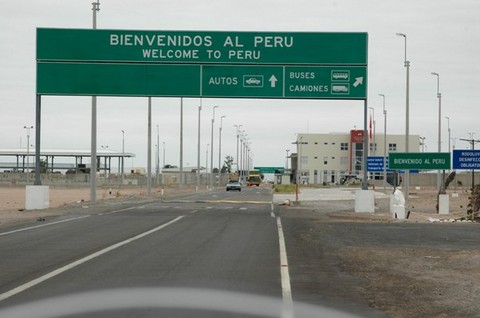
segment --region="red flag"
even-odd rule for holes
[[[372,133],[372,117],[370,117],[370,121],[369,125],[370,129],[370,133],[369,134],[371,140],[373,138]]]

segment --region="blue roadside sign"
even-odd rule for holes
[[[458,170],[480,170],[480,150],[453,150],[453,169]]]
[[[367,160],[367,171],[370,172],[383,172],[385,160],[387,160],[385,157],[381,156],[369,156]]]

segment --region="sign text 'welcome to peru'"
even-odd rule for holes
[[[155,31],[121,30],[57,29],[38,28],[37,33],[37,95],[82,95],[211,97],[280,98],[344,99],[366,99],[368,33],[221,32],[217,31]]]

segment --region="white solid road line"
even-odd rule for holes
[[[277,224],[279,240],[280,255],[281,277],[281,281],[283,301],[285,307],[282,313],[282,317],[292,317],[293,313],[290,311],[292,307],[293,302],[292,300],[292,296],[290,280],[289,272],[287,255],[284,236],[280,217],[277,217]]]
[[[33,226],[5,232],[0,233],[0,236],[3,236],[12,234],[25,231],[53,225],[81,219],[89,217],[91,217],[91,215],[84,215],[86,216],[81,216],[73,218],[66,219],[49,223],[45,223],[40,225]],[[126,211],[138,208],[140,209],[145,208],[145,204],[140,206],[136,206],[122,209],[104,213],[100,213],[96,215],[100,215],[99,216],[112,214]]]
[[[110,246],[101,250],[76,261],[66,265],[42,276],[29,282],[28,282],[0,295],[0,301],[2,301],[26,290],[47,280],[65,272],[93,259],[98,257],[113,250],[156,232],[178,221],[185,216],[180,216],[172,220],[155,228],[132,237],[123,241]]]
[[[90,215],[86,215],[84,216],[76,217],[49,223],[47,223],[30,227],[14,230],[7,232],[0,233],[0,236],[8,235],[24,231],[35,229],[47,226],[55,225],[56,224],[63,223],[67,222],[81,219],[85,218],[90,217]]]

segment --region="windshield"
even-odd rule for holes
[[[68,317],[228,317],[275,316],[289,318],[313,315],[376,317],[479,317],[480,210],[479,164],[480,36],[480,0],[396,0],[203,1],[181,0],[4,1],[0,11],[0,317],[62,315]]]

